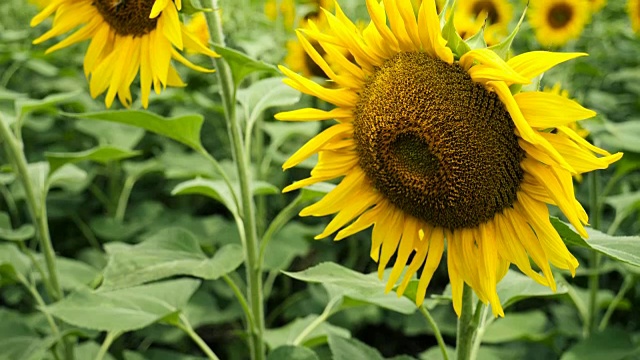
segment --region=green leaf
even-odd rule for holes
[[[614,232],[621,223],[635,211],[640,207],[640,191],[630,193],[625,193],[613,196],[609,196],[605,198],[605,203],[606,203],[614,208],[616,212],[615,217],[611,225],[610,229]]]
[[[487,45],[484,38],[484,32],[485,28],[487,25],[486,20],[485,22],[477,33],[465,40],[464,41],[469,47],[469,48],[474,50],[477,49],[482,49],[487,47]]]
[[[127,176],[137,180],[147,174],[154,172],[158,172],[164,170],[163,164],[156,158],[153,158],[148,160],[142,161],[126,161],[122,163],[122,167],[125,172]]]
[[[11,225],[10,217],[4,212],[0,212],[0,239],[12,241],[23,241],[27,240],[31,238],[35,235],[35,228],[31,224],[27,224],[23,225],[17,229],[13,229]]]
[[[61,287],[66,290],[72,290],[80,288],[88,289],[90,284],[94,283],[96,279],[100,276],[100,271],[97,269],[83,262],[73,259],[66,258],[58,256],[56,259],[56,265]],[[44,269],[46,268],[46,263],[43,255],[39,254],[36,257],[39,266]],[[41,280],[40,274],[38,272],[34,272],[34,279]]]
[[[20,251],[16,245],[11,243],[0,243],[0,284],[4,282],[6,276],[14,280],[17,273],[25,277],[31,268],[31,263],[28,257]]]
[[[307,254],[310,247],[310,243],[315,235],[322,231],[319,226],[311,226],[305,225],[299,222],[290,222],[274,235],[272,240],[268,245],[265,252],[263,270],[267,271],[287,269],[295,258]]]
[[[617,149],[639,153],[640,153],[640,142],[636,140],[640,137],[640,119],[635,118],[622,122],[615,123],[609,122],[605,123],[605,128],[607,132],[599,135],[599,139],[606,145],[605,148]]]
[[[135,352],[127,350],[123,351],[123,356],[124,360],[207,360],[207,357],[195,356],[186,354],[174,351],[156,348],[152,348],[139,352]],[[91,357],[86,359],[92,359]]]
[[[225,47],[213,44],[215,51],[220,54],[230,67],[236,88],[237,88],[244,78],[248,75],[255,72],[266,72],[272,74],[279,74],[278,70],[275,66],[253,59],[238,51]]]
[[[303,271],[294,273],[288,272],[283,272],[287,275],[296,279],[313,283],[319,283],[326,287],[332,296],[345,296],[349,298],[405,314],[409,314],[414,313],[417,309],[415,303],[404,297],[399,297],[394,293],[385,293],[385,282],[379,279],[376,274],[369,274],[367,275],[353,271],[335,263],[325,262]]]
[[[123,332],[141,329],[161,320],[166,317],[179,312],[200,285],[200,281],[193,279],[178,279],[111,291],[100,291],[90,292],[82,290],[73,293],[62,300],[43,309],[52,315],[72,325],[100,331],[114,331]]]
[[[116,123],[131,125],[138,127],[169,138],[184,144],[199,152],[205,151],[201,143],[200,136],[201,127],[204,121],[202,115],[196,114],[179,116],[171,118],[162,117],[145,111],[129,110],[116,110],[91,113],[81,113],[77,114],[65,113],[69,117],[85,119],[106,121]]]
[[[46,152],[45,155],[50,165],[50,172],[53,173],[59,168],[65,164],[70,163],[75,163],[83,161],[92,161],[104,164],[111,162],[129,158],[140,155],[141,151],[134,151],[111,146],[99,146],[88,150],[79,152]]]
[[[75,121],[75,126],[78,131],[93,137],[103,146],[111,146],[123,149],[133,149],[140,141],[144,137],[145,131],[144,129],[134,126],[114,122],[87,120],[79,119]]]
[[[71,102],[78,97],[81,92],[79,91],[73,91],[75,92],[64,93],[51,95],[39,100],[31,99],[17,99],[15,103],[16,111],[17,114],[22,114],[23,116],[29,113],[39,110],[48,110],[55,109],[58,104],[64,103]]]
[[[213,280],[236,269],[243,262],[243,255],[241,247],[236,244],[227,245],[217,250],[212,259],[208,258],[201,250],[198,241],[192,233],[182,228],[173,227],[161,230],[140,244],[132,246],[121,243],[106,244],[105,248],[110,257],[108,264],[104,271],[104,279],[101,289],[115,289],[128,287],[178,275],[192,276],[208,280]]]
[[[221,180],[212,180],[200,178],[195,178],[197,179],[188,180],[177,185],[171,192],[172,195],[187,195],[194,194],[203,195],[213,199],[223,204],[233,215],[237,217],[239,213],[233,194],[225,182]]]
[[[444,360],[441,349],[437,346],[434,346],[419,354],[419,359],[424,360]],[[456,359],[456,353],[455,348],[448,346],[447,345],[446,350],[449,359]],[[481,359],[484,360],[489,360],[487,359]]]
[[[42,338],[35,330],[28,326],[26,317],[23,317],[3,309],[0,312],[0,360],[39,360],[44,358],[48,349],[55,343],[56,339],[52,337]]]
[[[379,351],[355,339],[349,338],[350,339],[329,335],[328,340],[329,346],[333,355],[332,359],[337,360],[384,360],[383,356],[381,355]]]
[[[88,184],[88,176],[87,172],[73,164],[65,164],[49,175],[47,180],[46,187],[47,193],[51,188],[60,187],[72,192],[81,192]]]
[[[265,110],[272,107],[292,105],[297,103],[300,99],[301,93],[282,82],[283,77],[274,77],[261,80],[250,85],[252,86],[245,89],[238,90],[237,99],[242,105],[247,115],[247,127],[251,128]]]
[[[636,358],[640,353],[640,349],[632,340],[630,332],[619,329],[609,328],[604,331],[594,334],[591,338],[583,340],[575,345],[562,355],[561,360],[598,360],[602,359],[613,360],[618,360]]]
[[[568,245],[578,246],[594,250],[625,263],[636,266],[640,266],[640,236],[624,236],[620,237],[607,235],[599,231],[587,228],[587,232],[589,236],[588,242],[584,240],[574,231],[572,226],[563,222],[556,218],[551,218],[551,222],[560,235],[564,242]]]
[[[507,314],[504,318],[497,319],[488,326],[482,338],[482,342],[491,344],[512,342],[520,340],[531,340],[535,341],[543,338],[547,322],[547,318],[543,311],[535,310],[533,311]]]
[[[197,194],[206,196],[215,200],[223,204],[234,216],[238,215],[239,211],[234,198],[233,194],[225,182],[221,180],[212,180],[200,178],[188,180],[177,185],[172,191],[172,195],[180,195]],[[251,184],[253,195],[271,195],[278,194],[279,190],[272,184],[262,181],[255,181]],[[239,188],[234,189],[236,194],[240,193]]]
[[[86,341],[74,347],[74,351],[75,359],[95,359],[98,354],[100,349],[100,345],[93,341]],[[103,360],[116,360],[110,353],[106,353]]]
[[[268,354],[267,360],[319,360],[319,358],[315,352],[310,349],[305,347],[298,346],[284,345],[286,346],[281,346],[275,349]]]
[[[270,348],[275,348],[286,345],[291,345],[301,332],[317,318],[317,315],[310,315],[304,318],[298,319],[280,328],[270,329],[265,330],[264,339],[267,344]],[[305,345],[316,345],[326,343],[328,335],[332,334],[343,337],[349,337],[351,336],[348,330],[343,328],[332,325],[326,322],[323,322],[307,335],[304,342]]]
[[[501,303],[505,309],[519,301],[527,298],[553,296],[566,293],[567,289],[562,284],[558,284],[556,292],[554,292],[548,287],[539,284],[530,278],[516,271],[509,270],[507,274],[497,285],[497,291],[501,301]]]

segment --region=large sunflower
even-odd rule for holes
[[[541,45],[553,47],[565,45],[569,40],[579,37],[590,18],[590,8],[588,0],[532,0],[530,9],[528,13],[529,22],[534,29],[537,40]]]
[[[116,95],[124,106],[129,106],[132,101],[130,87],[139,70],[142,106],[148,107],[148,100],[152,84],[157,94],[167,86],[185,86],[170,60],[174,59],[194,70],[204,72],[214,71],[193,64],[178,51],[186,49],[213,57],[219,56],[198,40],[180,21],[178,11],[181,7],[181,0],[51,0],[45,8],[31,20],[31,26],[36,26],[50,16],[55,13],[52,28],[34,41],[35,45],[80,27],[77,31],[47,50],[47,53],[64,48],[81,41],[91,39],[84,61],[85,75],[90,78],[90,93],[94,98],[106,91],[105,103],[107,107],[111,106]]]
[[[592,146],[565,125],[571,122],[592,117],[595,113],[562,96],[541,92],[511,92],[555,65],[586,54],[577,53],[529,52],[504,61],[490,49],[477,49],[455,56],[442,35],[433,1],[423,1],[416,17],[408,0],[385,0],[383,5],[374,0],[366,0],[372,22],[361,32],[336,5],[336,15],[326,13],[331,32],[321,32],[312,23],[300,38],[309,55],[338,87],[325,88],[284,67],[285,82],[294,88],[335,105],[330,111],[311,108],[279,113],[277,119],[287,121],[311,121],[335,119],[337,123],[319,134],[302,147],[282,167],[289,168],[318,153],[318,162],[309,177],[284,188],[288,192],[319,182],[342,177],[338,185],[318,202],[302,210],[301,216],[337,214],[317,238],[323,238],[337,232],[336,241],[373,226],[371,257],[379,263],[380,275],[395,254],[395,262],[386,287],[390,291],[398,282],[397,293],[402,294],[413,276],[422,267],[416,298],[418,304],[423,302],[427,287],[447,245],[447,261],[455,311],[460,315],[463,283],[469,284],[481,300],[491,304],[494,314],[504,315],[495,287],[512,263],[538,282],[555,289],[555,283],[550,265],[575,272],[578,262],[568,250],[551,224],[547,204],[557,205],[581,235],[586,236],[587,215],[575,198],[571,175],[604,168],[621,157]],[[315,41],[339,64],[339,69],[332,69],[310,42]],[[347,49],[356,62],[352,63],[338,49]],[[539,266],[542,275],[532,269],[529,257]]]
[[[640,33],[640,0],[628,0],[627,7],[627,11],[629,15],[633,30],[637,33]]]

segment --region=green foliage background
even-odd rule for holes
[[[81,68],[86,45],[74,46],[45,56],[46,46],[30,43],[46,29],[28,25],[37,7],[19,0],[0,3],[0,121],[19,127],[29,168],[45,208],[56,257],[63,299],[51,298],[43,280],[46,266],[25,201],[25,191],[5,150],[0,157],[0,359],[52,359],[60,350],[61,336],[74,344],[76,359],[94,359],[105,339],[112,341],[106,359],[204,359],[194,333],[222,359],[248,359],[243,308],[236,298],[246,288],[241,241],[235,221],[240,213],[228,188],[212,164],[212,155],[235,183],[235,171],[216,76],[178,69],[189,86],[153,95],[149,111],[140,111],[140,103],[135,101],[131,111],[105,111],[102,99],[92,100]],[[312,240],[328,220],[295,217],[298,210],[331,189],[330,183],[294,194],[279,194],[284,185],[306,176],[314,161],[284,173],[280,164],[307,140],[321,130],[318,123],[278,123],[272,117],[277,111],[310,106],[326,106],[283,85],[274,65],[282,63],[291,34],[279,19],[274,22],[264,16],[262,0],[221,1],[228,50],[220,49],[237,76],[243,75],[238,92],[238,116],[257,130],[245,136],[251,156],[259,233],[263,235],[264,279],[268,359],[436,359],[442,357],[425,311],[434,318],[451,352],[455,344],[456,318],[451,307],[446,269],[441,265],[429,289],[430,298],[422,310],[413,306],[411,287],[403,298],[383,293],[384,283],[371,274],[376,266],[368,257],[370,233],[364,232],[340,242]],[[586,243],[559,218],[552,221],[581,263],[576,278],[558,272],[559,289],[555,294],[513,270],[499,286],[500,297],[508,309],[505,319],[495,319],[484,311],[479,318],[482,341],[479,359],[632,359],[640,357],[639,303],[640,229],[640,39],[632,32],[623,1],[611,1],[587,26],[580,39],[570,42],[562,51],[585,51],[591,55],[555,68],[542,78],[541,87],[561,82],[575,100],[598,112],[597,118],[582,122],[593,143],[610,151],[623,151],[626,155],[611,168],[586,177],[576,185],[577,197],[591,215],[592,236]],[[529,24],[524,23],[513,46],[515,53],[539,49]],[[363,1],[345,1],[340,5],[353,18],[367,19]],[[310,4],[298,4],[297,18],[309,11]],[[525,4],[513,3],[519,15]],[[209,67],[208,59],[194,58],[198,62]],[[56,322],[59,332],[52,331],[51,322]]]

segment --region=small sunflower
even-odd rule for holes
[[[488,25],[493,25],[506,31],[513,15],[513,8],[509,2],[505,0],[458,0],[456,3],[456,13],[474,20],[480,18],[484,21],[485,16]]]
[[[170,60],[174,59],[195,71],[208,72],[214,71],[193,64],[180,53],[181,50],[188,50],[214,57],[219,56],[196,38],[180,20],[178,11],[181,7],[181,0],[51,0],[45,8],[31,20],[31,26],[36,26],[55,13],[52,28],[34,41],[35,45],[79,27],[79,29],[57,44],[47,49],[47,53],[64,48],[81,41],[91,39],[84,61],[84,72],[89,79],[91,96],[95,98],[106,91],[105,103],[107,107],[111,106],[116,95],[124,106],[128,107],[132,101],[130,86],[140,71],[141,100],[143,107],[147,108],[151,86],[158,93],[167,86],[185,86]]]
[[[640,33],[640,0],[628,0],[627,7],[627,11],[629,15],[632,26],[632,28],[636,33]]]
[[[528,13],[529,22],[535,31],[536,38],[541,45],[553,47],[562,46],[572,39],[578,38],[581,34],[586,24],[590,19],[590,11],[588,0],[532,0],[530,9]]]
[[[541,92],[511,92],[557,64],[587,54],[579,53],[528,52],[505,61],[488,48],[454,53],[443,39],[434,1],[423,1],[416,17],[410,0],[366,0],[371,21],[361,32],[336,4],[336,15],[326,12],[330,31],[322,31],[311,22],[308,29],[300,30],[300,40],[306,52],[337,86],[328,89],[284,67],[280,67],[291,87],[336,106],[331,111],[309,108],[279,113],[275,118],[285,121],[313,121],[335,119],[337,123],[315,136],[282,165],[285,170],[318,153],[318,161],[309,178],[292,183],[283,191],[292,191],[318,182],[341,178],[339,184],[319,201],[301,211],[302,216],[336,215],[317,239],[337,233],[335,240],[339,240],[373,226],[370,256],[377,262],[380,276],[395,254],[395,261],[387,285],[387,292],[397,286],[396,292],[401,295],[421,267],[415,303],[422,304],[429,283],[447,245],[447,261],[455,312],[461,313],[463,283],[469,284],[482,301],[490,304],[495,315],[504,315],[495,287],[512,263],[540,284],[556,288],[550,264],[574,273],[578,263],[549,221],[548,204],[558,206],[581,235],[586,237],[587,215],[575,198],[571,175],[604,168],[620,158],[590,144],[565,125],[572,122],[592,117],[595,113],[562,96]],[[333,68],[311,42],[316,41],[338,66]],[[543,274],[532,270],[529,257],[537,264]],[[339,49],[348,49],[349,55],[342,55]]]

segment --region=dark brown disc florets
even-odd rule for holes
[[[117,34],[123,36],[142,36],[147,34],[156,28],[158,18],[150,19],[149,16],[156,0],[94,0],[93,4],[98,10],[104,19]]]
[[[514,203],[523,175],[520,163],[525,154],[519,146],[512,119],[497,95],[475,81],[457,64],[452,65],[417,52],[404,52],[389,59],[367,80],[355,110],[354,135],[361,166],[375,187],[393,204],[408,214],[436,226],[451,229],[474,227],[489,220]]]

